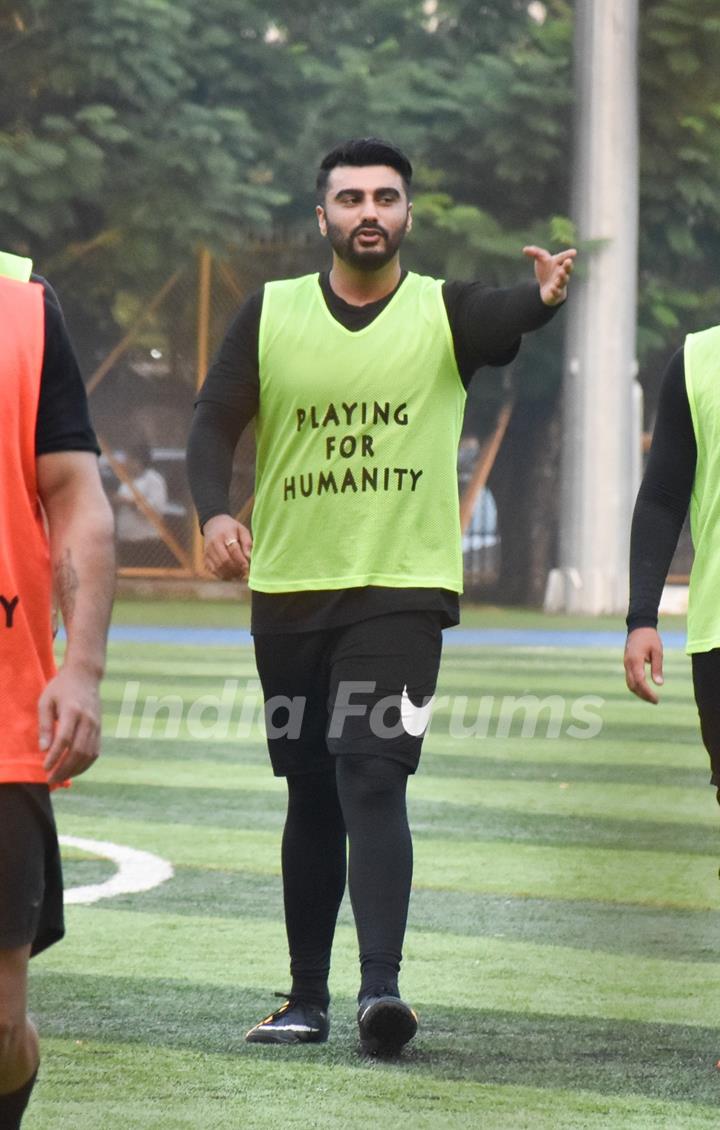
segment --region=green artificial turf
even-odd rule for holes
[[[160,625],[235,628],[248,628],[250,620],[250,608],[248,594],[244,593],[235,600],[203,600],[170,598],[162,600],[151,600],[124,596],[116,602],[113,620],[116,625]],[[596,617],[581,615],[547,614],[537,609],[505,608],[485,604],[481,605],[465,600],[462,604],[462,626],[470,628],[500,628],[552,630],[625,631],[624,617],[607,615]],[[683,630],[685,621],[683,616],[663,616],[661,628],[674,631]]]
[[[334,954],[331,1040],[324,1046],[281,1049],[245,1045],[244,1031],[275,1005],[271,994],[289,984],[278,855],[286,790],[267,768],[252,655],[248,649],[114,643],[106,686],[104,754],[95,768],[54,799],[60,832],[158,853],[174,865],[175,877],[151,890],[67,909],[68,938],[33,961],[30,1003],[43,1037],[44,1065],[25,1125],[31,1130],[142,1130],[310,1127],[350,1130],[387,1125],[462,1130],[699,1130],[717,1125],[720,1098],[719,817],[697,728],[686,658],[669,651],[660,707],[636,702],[623,688],[621,656],[609,650],[447,648],[437,694],[449,697],[434,717],[419,772],[409,787],[409,810],[415,833],[415,881],[401,985],[422,1018],[419,1035],[397,1062],[378,1062],[361,1056],[356,1035],[357,944],[347,899],[341,911]],[[228,607],[167,604],[123,603],[117,620],[230,625]],[[523,714],[498,727],[509,698],[560,696],[562,711],[558,733],[548,732],[549,705],[537,718],[533,736],[523,736]],[[115,866],[96,855],[66,849],[67,887],[104,881]],[[572,736],[573,709],[582,695],[595,695],[600,726],[594,738]],[[460,734],[482,714],[482,698],[491,699],[484,732]],[[152,699],[169,699],[154,720]],[[218,718],[223,701],[231,707],[229,720]],[[131,720],[121,708],[135,695]]]

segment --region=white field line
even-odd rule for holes
[[[79,849],[113,861],[118,869],[111,878],[102,883],[75,887],[65,891],[64,904],[89,904],[122,894],[146,891],[158,886],[172,877],[174,873],[172,865],[167,861],[153,854],[113,843],[63,835],[58,838],[62,845]]]

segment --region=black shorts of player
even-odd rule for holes
[[[325,770],[334,767],[334,756],[347,754],[380,755],[402,762],[411,773],[417,769],[438,675],[442,644],[441,614],[427,611],[397,612],[326,630],[278,635],[256,635],[254,640],[257,667],[264,694],[267,738],[273,770],[276,776]]]
[[[691,655],[695,699],[698,710],[701,728],[702,739],[709,756],[711,765],[711,784],[720,789],[720,649],[715,649],[705,652]],[[720,792],[717,798],[720,804]]]
[[[62,938],[64,932],[62,871],[57,833],[48,788],[40,784],[14,784],[0,784],[0,949],[13,949],[31,945],[31,955],[37,954]]]

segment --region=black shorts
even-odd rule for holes
[[[0,949],[14,949],[30,944],[33,956],[62,938],[64,934],[63,889],[60,853],[55,822],[47,786],[39,784],[0,784]]]
[[[711,784],[720,788],[720,648],[702,653],[696,653],[691,656],[694,690],[700,721],[703,742],[710,758],[711,768]]]
[[[331,629],[305,633],[258,635],[254,638],[256,662],[264,694],[267,740],[275,776],[332,769],[335,754],[382,755],[401,762],[413,773],[417,768],[436,686],[442,647],[442,617],[435,611],[398,612]]]

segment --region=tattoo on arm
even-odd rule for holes
[[[54,574],[55,589],[62,613],[64,623],[67,628],[71,624],[75,609],[76,596],[79,585],[79,578],[72,560],[72,555],[69,547],[64,551],[55,565]]]

